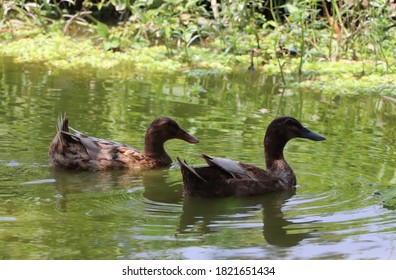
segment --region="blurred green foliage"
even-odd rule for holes
[[[215,64],[215,70],[226,70],[251,63],[259,70],[273,69],[279,72],[290,71],[300,75],[309,70],[309,63],[321,61],[357,61],[361,64],[375,64],[379,74],[393,73],[395,69],[396,53],[394,47],[396,43],[396,4],[391,1],[381,0],[372,1],[296,0],[277,1],[273,0],[264,1],[232,0],[218,1],[188,0],[123,0],[97,1],[75,0],[51,1],[46,0],[36,1],[15,0],[4,1],[0,9],[0,43],[8,45],[16,40],[36,39],[38,33],[45,37],[44,41],[50,42],[64,36],[66,41],[71,39],[79,46],[77,61],[85,54],[89,57],[101,51],[111,51],[120,53],[112,60],[124,62],[125,54],[142,54],[143,58],[130,58],[135,62],[140,59],[147,63],[158,64],[160,60],[165,63],[163,67],[152,67],[167,71],[182,70],[186,68],[212,68]],[[18,51],[13,44],[11,49],[1,51],[5,55],[28,57],[24,52],[29,52],[25,47]],[[35,43],[40,49],[28,55],[34,60],[47,50],[41,40]],[[69,56],[63,58],[71,64]],[[101,60],[108,55],[100,54]],[[156,48],[161,48],[160,53],[156,53]],[[144,57],[144,53],[148,53],[150,58]],[[218,64],[224,66],[217,69]]]

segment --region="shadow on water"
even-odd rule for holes
[[[267,194],[259,197],[241,198],[232,198],[216,200],[212,199],[190,198],[185,198],[183,205],[183,212],[180,219],[179,233],[188,233],[192,227],[197,224],[201,224],[201,234],[207,234],[217,230],[213,225],[221,219],[225,217],[235,217],[237,220],[232,222],[237,228],[238,224],[237,217],[246,217],[254,209],[261,208],[262,212],[262,231],[265,241],[269,244],[284,247],[290,247],[298,245],[303,240],[311,237],[311,233],[316,230],[312,227],[299,228],[299,224],[286,219],[282,209],[286,202],[295,195],[295,189],[287,192]],[[305,225],[311,222],[304,222]]]

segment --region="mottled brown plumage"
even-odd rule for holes
[[[325,140],[324,137],[309,130],[301,125],[299,121],[291,117],[280,117],[269,123],[264,140],[265,160],[267,169],[265,170],[252,165],[223,158],[218,158],[209,156],[202,154],[202,156],[209,165],[205,167],[194,168],[177,158],[180,166],[184,185],[184,192],[186,196],[205,197],[249,196],[262,194],[272,192],[289,190],[295,187],[296,183],[296,178],[294,172],[285,160],[283,154],[283,150],[287,142],[294,138],[305,138],[317,141]]]
[[[58,131],[51,144],[49,151],[50,164],[54,167],[70,169],[90,170],[90,171],[125,168],[141,170],[167,166],[171,164],[172,160],[166,152],[164,148],[164,144],[167,140],[174,139],[180,139],[190,143],[198,143],[198,139],[184,131],[173,119],[166,117],[162,117],[154,120],[146,131],[144,153],[127,145],[85,135],[74,129],[68,127],[68,117],[59,117],[58,124]]]

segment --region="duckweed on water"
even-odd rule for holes
[[[312,71],[313,75],[308,77],[297,86],[318,92],[320,91],[324,92],[342,94],[369,94],[392,95],[396,95],[396,74],[390,73],[381,73],[381,70],[377,68],[374,62],[368,63],[363,62],[351,64],[345,64],[345,62],[328,62],[324,63],[315,63],[323,66],[319,72]],[[307,70],[311,64],[307,64]]]
[[[0,42],[1,49],[0,55],[15,57],[15,62],[22,63],[45,63],[49,68],[70,69],[78,69],[82,68],[103,69],[123,68],[123,66],[127,65],[134,68],[138,71],[144,71],[160,73],[172,73],[190,68],[207,69],[212,69],[221,72],[229,72],[231,68],[228,57],[224,55],[212,55],[209,50],[197,47],[190,47],[190,51],[192,60],[192,68],[182,61],[182,54],[169,58],[165,46],[155,46],[138,49],[134,49],[130,48],[117,52],[104,51],[101,44],[95,44],[95,41],[90,39],[79,39],[68,37],[58,33],[50,33],[45,35],[41,34],[31,38],[23,38],[13,41],[6,41]]]
[[[76,38],[65,36],[59,32],[54,31],[46,34],[38,34],[32,37],[19,36],[18,40],[4,40],[0,42],[0,55],[13,57],[17,63],[43,63],[51,69],[67,69],[71,70],[88,69],[120,72],[133,70],[138,72],[161,73],[173,73],[182,72],[192,76],[210,73],[215,74],[228,73],[236,69],[247,69],[250,64],[250,54],[233,54],[214,51],[208,48],[196,46],[189,46],[190,63],[185,62],[185,54],[180,50],[174,50],[173,56],[169,56],[168,51],[165,46],[160,45],[140,48],[123,48],[120,52],[105,51],[100,41],[94,37],[90,38]],[[396,95],[396,74],[387,71],[386,66],[383,62],[370,60],[362,61],[321,61],[311,60],[304,63],[302,80],[289,82],[285,87],[303,88],[315,91],[323,91],[331,93],[366,94],[373,93],[387,95]],[[260,75],[280,75],[279,63],[269,49],[253,59],[254,67]],[[282,71],[287,75],[297,75],[299,66],[299,58],[284,57],[279,60],[284,65]],[[264,47],[271,48],[270,45]]]

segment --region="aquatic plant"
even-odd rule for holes
[[[30,52],[32,60],[40,60],[48,47],[41,46],[42,50],[34,52],[24,49],[19,55],[13,40],[21,39],[21,45],[28,36],[32,41],[37,34],[46,34],[46,40],[50,41],[53,36],[56,42],[60,33],[70,37],[65,38],[76,42],[89,41],[90,48],[80,49],[80,53],[76,58],[64,57],[62,65],[85,59],[81,55],[96,56],[96,61],[113,55],[99,53],[103,51],[122,51],[112,58],[115,62],[98,64],[113,65],[125,60],[128,55],[142,55],[142,58],[129,58],[130,61],[149,61],[141,49],[153,46],[164,46],[166,57],[160,58],[163,54],[151,54],[155,68],[170,71],[187,68],[196,69],[200,67],[206,68],[226,62],[225,69],[242,66],[247,68],[249,64],[249,54],[253,48],[257,50],[255,70],[268,71],[274,67],[283,74],[292,72],[302,79],[310,70],[306,69],[306,64],[324,60],[342,60],[365,61],[364,64],[377,63],[377,73],[391,73],[395,70],[396,56],[394,49],[396,34],[393,19],[396,8],[396,4],[383,0],[354,2],[350,1],[284,0],[255,1],[247,0],[206,1],[169,0],[131,1],[127,0],[95,1],[45,1],[27,2],[22,0],[4,1],[0,9],[3,16],[0,20],[0,34],[1,44],[12,45],[12,50],[1,50],[4,54],[17,56],[23,60],[29,59],[24,52]],[[230,56],[218,58],[214,56],[222,54]],[[202,51],[192,49],[198,45]],[[283,58],[277,57],[280,52]],[[163,68],[158,66],[164,62]],[[211,53],[209,57],[202,56]],[[54,65],[59,63],[47,62]]]
[[[103,41],[103,44],[105,51],[111,50],[116,51],[120,50],[119,49],[121,44],[121,40],[120,37],[114,36],[110,33],[108,26],[100,22],[97,22],[96,27],[97,27],[97,31]]]
[[[382,201],[383,206],[388,209],[391,210],[396,210],[396,188],[394,187],[392,187],[385,190],[377,191],[376,190],[375,194],[379,195]]]

